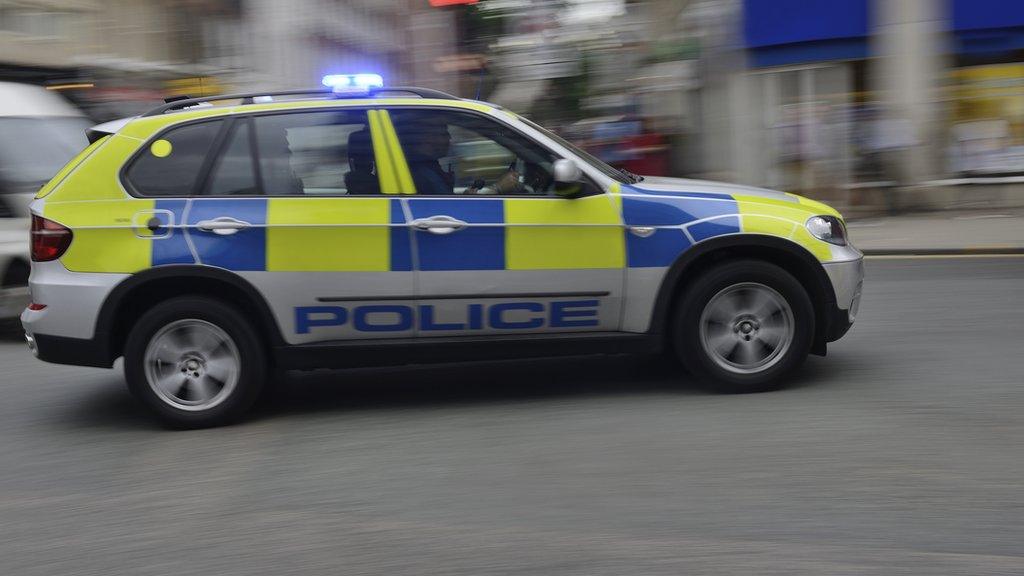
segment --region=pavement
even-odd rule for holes
[[[337,574],[722,575],[1024,575],[1024,364],[1018,326],[1024,325],[1024,259],[1008,257],[871,259],[858,323],[824,358],[812,357],[785,391],[727,397],[700,393],[684,378],[636,358],[604,357],[314,373],[291,377],[279,400],[235,427],[178,433],[155,426],[125,390],[120,372],[41,364],[26,351],[13,325],[0,340],[0,573],[13,576],[68,574],[223,575]]]
[[[949,212],[930,212],[852,220],[848,222],[848,230],[853,244],[866,253],[872,255],[935,254],[945,255],[962,254],[1024,254],[1024,211],[1014,210],[973,210]]]

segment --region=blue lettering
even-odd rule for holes
[[[369,305],[355,308],[353,312],[353,324],[356,330],[366,332],[385,332],[410,330],[413,326],[413,309],[407,306],[397,305]],[[371,323],[370,314],[396,314],[395,322],[389,323]]]
[[[480,304],[471,304],[468,308],[468,317],[469,315],[468,323],[470,329],[478,330],[483,328],[483,306]]]
[[[543,317],[538,317],[527,320],[515,322],[509,321],[505,321],[503,317],[506,312],[513,311],[543,312],[544,308],[542,304],[534,302],[522,302],[518,303],[502,303],[491,306],[489,310],[489,323],[492,328],[497,329],[525,329],[538,328],[542,326],[544,322]]]
[[[297,307],[295,310],[295,325],[297,334],[305,334],[310,332],[310,328],[314,327],[333,326],[342,326],[347,320],[347,312],[345,308],[334,306],[311,306],[309,307]]]
[[[435,309],[433,305],[423,305],[419,307],[420,315],[420,329],[424,331],[459,330],[465,329],[465,325],[460,323],[435,323],[434,318],[434,311]]]
[[[576,301],[555,302],[551,303],[550,322],[550,327],[581,327],[598,326],[597,311],[599,300],[580,300]]]

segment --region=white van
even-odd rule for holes
[[[40,86],[13,82],[0,82],[0,319],[18,316],[28,302],[29,250],[29,203],[40,186],[45,183],[66,163],[88,144],[85,131],[92,123],[76,108],[57,94]]]

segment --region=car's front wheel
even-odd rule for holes
[[[263,348],[252,326],[240,312],[224,302],[204,297],[180,297],[160,303],[143,315],[129,333],[124,351],[126,380],[130,390],[149,407],[168,425],[180,428],[196,428],[220,425],[236,419],[252,405],[264,384],[267,371]]]
[[[725,262],[709,270],[691,284],[676,312],[673,328],[675,352],[684,365],[705,384],[718,391],[735,393],[765,391],[776,388],[783,383],[783,378],[802,363],[808,354],[814,334],[814,312],[809,296],[801,284],[788,272],[768,262],[753,260]]]

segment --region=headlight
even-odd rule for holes
[[[847,239],[845,227],[840,219],[832,216],[813,216],[806,221],[806,227],[812,236],[822,241],[841,246],[847,245]]]

